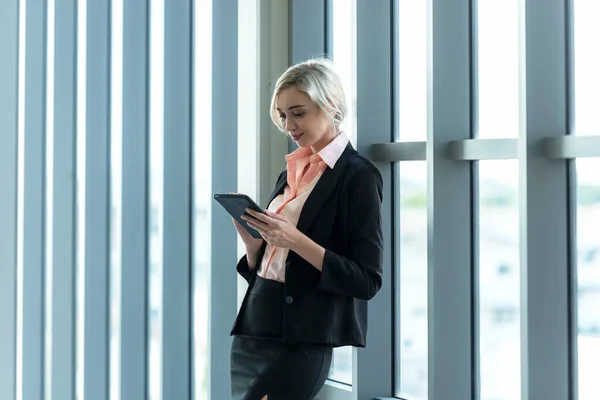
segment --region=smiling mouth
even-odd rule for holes
[[[298,141],[303,135],[303,133],[296,135],[291,135],[293,140],[296,141]]]

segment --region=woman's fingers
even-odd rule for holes
[[[237,221],[233,218],[232,219],[232,220],[236,229],[236,230],[243,240],[247,239],[245,237],[247,233],[242,225]]]
[[[258,225],[250,221],[247,221],[249,226],[254,229],[258,231],[259,233],[263,234],[267,233],[266,232],[264,228],[264,227]]]
[[[243,219],[250,225],[254,228],[254,226],[257,226],[263,230],[265,230],[268,228],[268,224],[251,216],[242,215],[242,219]]]
[[[265,214],[258,212],[249,208],[248,208],[244,211],[250,215],[255,218],[261,221],[268,223],[270,218],[270,217]]]
[[[259,213],[253,210],[247,209],[246,210],[247,214],[242,215],[242,219],[246,220],[247,221],[252,221],[256,224],[263,224],[268,225],[270,221],[269,217],[261,213]]]
[[[284,217],[276,213],[266,210],[267,216],[271,217],[271,218],[283,221],[286,221]]]
[[[236,220],[232,217],[232,220],[236,228],[243,228],[243,226]]]

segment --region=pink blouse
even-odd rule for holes
[[[287,184],[283,193],[274,198],[268,206],[268,210],[279,214],[292,224],[297,225],[300,214],[305,203],[312,190],[327,167],[333,169],[348,144],[349,140],[342,131],[337,137],[317,154],[313,154],[311,147],[299,148],[285,157],[287,162]],[[277,281],[281,283],[285,282],[285,263],[290,249],[280,248],[267,244],[258,273],[260,277]]]

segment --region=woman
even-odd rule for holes
[[[277,81],[271,104],[271,118],[276,125],[296,142],[299,148],[286,156],[287,168],[282,172],[270,197],[266,215],[249,210],[244,219],[261,234],[262,239],[255,239],[234,219],[234,224],[246,247],[246,255],[238,262],[237,271],[250,283],[232,331],[231,368],[232,395],[235,400],[312,400],[322,387],[329,372],[333,348],[348,345],[364,347],[366,343],[367,321],[367,301],[377,293],[382,284],[382,261],[383,243],[381,223],[382,178],[375,166],[356,152],[340,128],[347,112],[343,88],[329,61],[320,58],[291,66]]]

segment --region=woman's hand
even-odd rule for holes
[[[264,240],[273,246],[282,248],[286,248],[295,251],[303,236],[303,234],[292,224],[279,215],[270,211],[266,211],[266,215],[247,208],[246,211],[249,215],[243,215],[241,218],[247,221],[249,226],[255,229],[260,233]]]
[[[240,224],[233,218],[232,219],[233,223],[236,229],[246,248],[246,255],[248,263],[249,268],[252,269],[255,267],[256,263],[257,254],[261,247],[264,241],[262,238],[256,238],[252,237],[248,231]],[[232,191],[230,194],[234,194]]]
[[[316,268],[318,270],[322,272],[325,253],[325,249],[302,233],[292,224],[279,215],[270,211],[266,211],[267,215],[248,209],[245,210],[251,215],[243,215],[242,218],[247,221],[249,226],[257,230],[268,243],[277,247],[290,249]]]
[[[238,233],[245,245],[246,249],[246,256],[249,270],[253,270],[255,268],[257,261],[257,255],[264,241],[261,237],[257,239],[251,236],[244,227],[240,224],[233,218],[231,218]]]
[[[262,246],[263,240],[262,238],[256,238],[252,237],[248,231],[239,223],[233,218],[232,219],[235,227],[247,250],[250,251],[257,252],[260,248]]]

